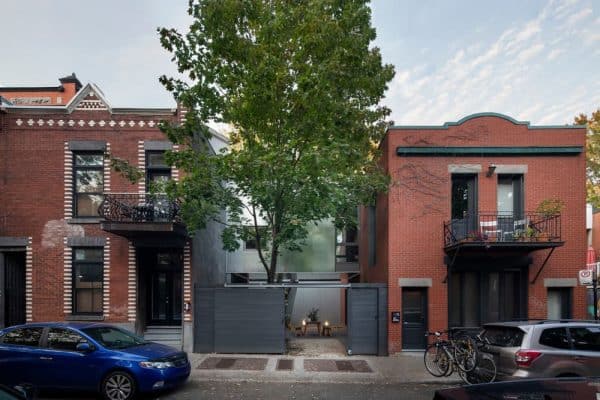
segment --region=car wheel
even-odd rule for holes
[[[122,371],[114,371],[106,376],[102,383],[101,391],[105,400],[130,400],[134,398],[136,390],[135,382],[133,378],[129,373]]]

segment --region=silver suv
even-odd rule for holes
[[[497,379],[537,378],[544,377],[589,376],[600,376],[600,323],[581,321],[545,321],[521,321],[493,323],[485,324],[481,336],[487,344],[482,350],[492,355],[497,367]]]

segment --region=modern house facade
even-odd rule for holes
[[[500,114],[485,113],[468,116],[457,122],[436,126],[391,126],[381,144],[381,164],[392,180],[389,192],[379,195],[374,206],[365,208],[361,218],[361,281],[386,283],[388,287],[388,347],[390,352],[425,348],[425,331],[458,327],[477,327],[486,322],[530,318],[586,318],[585,288],[577,285],[578,270],[583,269],[586,261],[585,150],[585,128],[580,126],[534,126]]]
[[[190,239],[178,216],[178,206],[164,196],[151,193],[150,188],[154,182],[180,178],[179,171],[168,166],[163,157],[166,150],[178,151],[158,128],[160,121],[176,122],[184,116],[182,110],[166,108],[113,108],[95,84],[82,85],[74,74],[61,79],[58,87],[0,87],[0,257],[0,327],[24,322],[62,320],[104,321],[122,325],[140,334],[191,350],[193,343],[192,286],[200,283],[211,284],[212,261],[222,259],[214,254],[222,252],[218,237],[202,231]],[[141,173],[142,179],[134,184],[110,167],[113,158],[126,160]]]

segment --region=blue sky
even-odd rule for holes
[[[379,34],[375,44],[381,48],[385,63],[395,64],[396,74],[384,101],[392,110],[392,118],[396,124],[438,124],[459,119],[474,112],[495,111],[537,124],[571,124],[574,115],[600,108],[600,0],[518,1],[376,0],[372,2],[374,26]],[[97,82],[113,106],[173,106],[174,102],[157,81],[158,75],[175,73],[168,53],[161,48],[155,30],[157,26],[175,27],[183,31],[188,23],[185,0],[105,0],[98,2],[75,0],[48,1],[36,0],[2,0],[2,61],[0,65],[0,85],[34,84],[39,85],[56,85],[58,77],[75,72],[83,82]]]

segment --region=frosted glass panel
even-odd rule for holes
[[[499,182],[497,188],[497,208],[498,212],[506,214],[512,214],[514,210],[513,211],[514,200],[513,185],[511,181],[505,183],[503,182]]]

